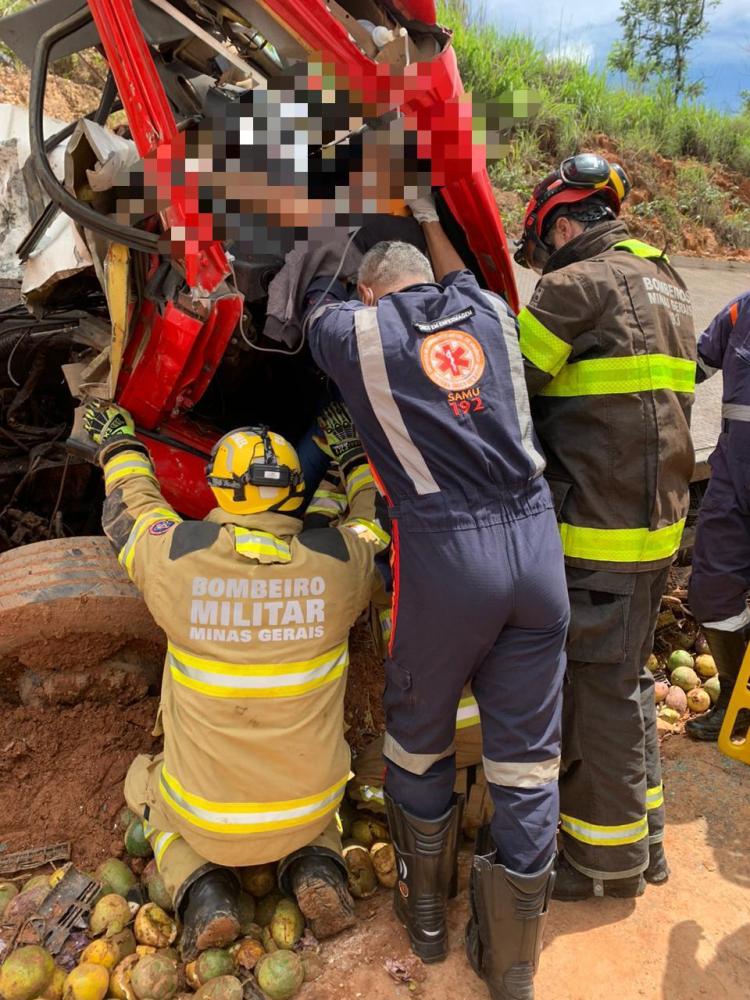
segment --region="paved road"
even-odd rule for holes
[[[696,328],[698,334],[705,328],[716,313],[728,302],[742,292],[750,289],[750,265],[697,258],[673,256],[672,261],[680,272],[690,291],[693,303]],[[705,463],[716,442],[720,427],[721,394],[722,390],[720,374],[696,388],[696,400],[692,422],[698,470],[707,473]],[[514,265],[521,303],[525,305],[533,292],[537,279],[533,272]]]

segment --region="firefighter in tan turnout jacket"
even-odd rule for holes
[[[353,922],[353,909],[346,885],[335,816],[350,773],[350,754],[342,732],[349,629],[366,606],[375,580],[374,557],[389,541],[375,519],[373,480],[346,410],[332,405],[322,419],[326,440],[345,477],[348,512],[337,528],[304,529],[299,516],[304,485],[296,452],[284,439],[262,428],[242,428],[220,439],[206,471],[219,505],[204,521],[184,521],[163,499],[145,446],[134,438],[131,418],[116,406],[90,404],[84,423],[99,449],[107,496],[102,523],[122,563],[169,639],[160,706],[164,738],[164,754],[134,760],[124,786],[128,805],[144,818],[157,863],[186,927],[183,951],[188,958],[206,947],[224,945],[239,933],[237,907],[239,884],[233,868],[280,860],[279,875],[284,891],[293,892],[318,937],[332,934]]]
[[[554,896],[571,901],[594,895],[639,896],[645,882],[665,882],[669,872],[663,850],[664,803],[656,728],[653,679],[646,667],[668,571],[679,546],[688,506],[688,489],[694,462],[689,423],[695,380],[696,347],[689,293],[662,251],[632,238],[616,217],[629,186],[622,168],[587,153],[570,159],[538,185],[528,206],[517,260],[543,274],[529,305],[518,318],[535,427],[547,459],[546,475],[553,492],[564,550],[571,610],[564,695],[560,793],[562,854]]]

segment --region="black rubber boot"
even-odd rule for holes
[[[717,629],[704,628],[704,633],[718,670],[720,685],[720,694],[715,704],[705,713],[686,723],[685,730],[692,739],[706,741],[717,741],[719,736],[733,690],[747,646],[747,633],[743,631],[730,632]]]
[[[281,885],[288,884],[315,937],[321,939],[330,937],[352,926],[355,922],[354,902],[347,887],[346,869],[342,860],[334,856],[326,850],[309,847],[297,852],[287,870],[279,874]]]
[[[518,874],[496,863],[497,852],[493,848],[489,854],[475,854],[471,871],[469,893],[471,913],[466,932],[466,955],[473,969],[487,984],[492,1000],[534,1000],[533,982],[542,946],[543,931],[555,877],[554,871],[555,857],[536,874]]]
[[[193,961],[201,951],[214,947],[224,947],[236,939],[240,932],[238,905],[240,886],[236,874],[227,868],[212,867],[202,875],[199,871],[196,878],[180,888],[176,902],[176,909],[184,924],[181,948],[184,961]]]
[[[650,884],[657,885],[667,883],[670,873],[670,869],[668,865],[662,841],[649,844],[649,864],[643,875],[646,881]]]
[[[645,880],[642,874],[624,878],[608,879],[594,878],[578,871],[562,854],[558,861],[556,879],[552,898],[561,901],[579,901],[591,898],[605,896],[615,898],[634,898],[642,895],[645,890]]]
[[[464,797],[458,795],[453,806],[441,817],[434,820],[423,820],[409,814],[386,793],[384,797],[390,830],[397,856],[399,878],[394,894],[394,908],[398,918],[408,931],[413,952],[426,963],[443,961],[447,955],[446,904],[455,888],[457,855]]]

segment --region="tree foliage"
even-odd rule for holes
[[[642,83],[654,76],[666,79],[676,101],[683,97],[699,97],[704,89],[702,81],[690,82],[688,78],[688,56],[693,44],[708,31],[708,12],[719,5],[720,0],[622,0],[622,12],[618,20],[623,30],[623,38],[614,45],[609,58],[610,68],[623,72]]]

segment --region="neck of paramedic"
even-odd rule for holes
[[[408,274],[403,276],[399,280],[388,285],[377,285],[369,286],[360,282],[357,286],[358,296],[363,303],[368,306],[374,306],[383,296],[397,292],[413,285],[426,283],[424,275]]]

